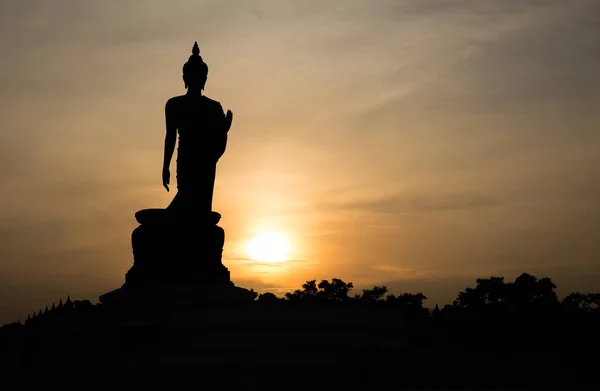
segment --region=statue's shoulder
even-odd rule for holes
[[[216,108],[220,108],[222,111],[222,106],[220,102],[210,98],[206,96],[203,96],[207,103],[212,106]]]
[[[185,98],[185,95],[180,95],[182,96],[175,96],[167,100],[166,105],[166,107],[173,107],[177,106],[182,103]]]

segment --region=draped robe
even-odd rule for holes
[[[178,137],[177,158],[177,172],[176,176],[178,192],[167,209],[174,212],[186,214],[193,213],[210,213],[212,209],[212,203],[217,162],[225,151],[227,140],[227,131],[225,121],[225,115],[221,104],[204,96],[192,96],[185,95],[172,98],[167,102],[166,109],[167,122],[172,121],[177,130]]]

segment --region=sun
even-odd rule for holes
[[[268,262],[275,262],[286,261],[291,248],[288,238],[282,232],[266,232],[256,236],[248,243],[247,250],[249,257],[254,260]]]

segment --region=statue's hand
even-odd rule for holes
[[[163,186],[165,187],[168,192],[169,192],[170,174],[170,172],[168,168],[163,168],[162,175]]]
[[[232,122],[233,118],[233,114],[230,109],[229,111],[228,109],[225,119],[225,129],[227,133],[230,129]]]

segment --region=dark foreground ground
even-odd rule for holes
[[[285,389],[309,388],[313,390],[436,389],[594,389],[597,382],[590,373],[594,368],[586,369],[587,374],[549,357],[484,357],[473,354],[416,349],[402,351],[388,352],[385,360],[377,353],[377,365],[372,364],[373,353],[365,352],[350,354],[346,351],[331,352],[305,351],[266,352],[230,351],[224,350],[209,352],[126,352],[108,355],[89,352],[66,352],[38,356],[27,364],[31,366],[9,374],[12,385],[73,385],[86,387],[104,385],[143,386],[206,386],[208,390],[235,387],[245,390]]]
[[[75,317],[62,316],[4,332],[2,362],[3,384],[18,386],[39,385],[66,385],[82,387],[107,386],[200,386],[206,389],[229,389],[233,386],[243,390],[290,389],[333,390],[480,389],[595,389],[598,384],[598,362],[596,344],[585,344],[589,332],[578,325],[549,324],[545,319],[537,324],[530,319],[509,332],[506,325],[494,328],[493,323],[470,319],[462,327],[437,326],[429,320],[406,319],[400,311],[392,310],[346,308],[342,307],[254,306],[250,307],[173,309],[150,326],[95,311]]]
[[[32,371],[11,374],[12,385],[72,385],[85,386],[108,385],[194,385],[216,387],[238,386],[245,390],[276,389],[306,387],[313,389],[370,389],[384,387],[388,389],[459,388],[494,389],[503,388],[517,389],[548,388],[569,389],[575,386],[583,386],[586,382],[573,370],[564,372],[561,367],[550,363],[548,358],[541,357],[493,359],[464,354],[426,350],[395,352],[395,358],[373,367],[363,361],[369,358],[353,355],[343,355],[331,353],[328,359],[314,358],[314,352],[288,352],[279,356],[264,357],[260,354],[249,355],[245,352],[226,351],[197,353],[153,352],[133,352],[116,355],[101,355],[83,352],[66,352],[38,357],[36,365],[44,365]],[[289,353],[295,356],[290,360]]]

